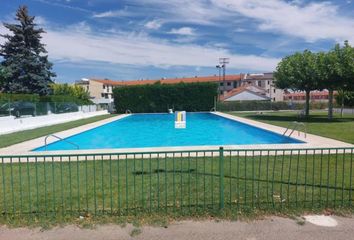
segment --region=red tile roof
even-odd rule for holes
[[[223,101],[226,99],[238,94],[246,90],[247,90],[246,86],[241,86],[237,88],[235,88],[232,90],[223,95],[220,96],[220,100]]]
[[[153,84],[159,81],[163,84],[173,84],[182,82],[186,83],[203,82],[219,82],[219,76],[205,76],[203,77],[199,77],[179,78],[175,78],[156,80],[144,80],[122,81],[106,80],[100,79],[89,79],[91,80],[99,82],[107,85],[120,86],[142,85],[147,84]],[[239,81],[241,80],[241,76],[239,75],[226,75],[225,78],[226,81]],[[222,76],[221,79],[222,81]]]

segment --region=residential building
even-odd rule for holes
[[[137,85],[152,84],[159,82],[163,84],[174,84],[182,82],[186,83],[205,82],[214,82],[218,83],[219,89],[219,99],[225,101],[262,100],[283,101],[284,97],[284,91],[280,89],[275,88],[274,84],[273,73],[266,73],[262,74],[240,74],[226,75],[224,81],[223,76],[212,75],[214,76],[201,76],[177,78],[163,78],[156,80],[144,80],[122,81],[115,81],[107,79],[83,79],[75,83],[82,86],[88,90],[93,101],[101,104],[113,102],[113,88],[117,87]]]
[[[289,92],[285,93],[284,97],[284,101],[295,102],[305,102],[306,100],[306,96],[305,92],[299,91],[297,92]],[[329,95],[327,90],[322,90],[324,91],[311,91],[310,94],[310,101],[315,102],[326,102],[328,101],[328,97]],[[334,92],[334,95],[338,94],[336,93],[338,92]]]
[[[163,84],[174,84],[182,82],[186,83],[205,82],[217,82],[219,85],[219,92],[222,94],[235,88],[239,87],[241,82],[241,75],[225,75],[225,81],[223,81],[221,76],[221,82],[219,76],[213,75],[215,76],[206,76],[200,77],[198,76],[186,78],[164,78],[157,80],[144,80],[122,81],[116,81],[105,79],[83,79],[79,81],[76,81],[76,84],[81,86],[88,90],[92,99],[92,101],[98,104],[103,104],[113,102],[113,88],[123,86],[141,85],[148,84],[153,84],[157,82],[161,82]]]
[[[245,85],[234,89],[221,96],[220,99],[222,101],[227,101],[225,102],[234,101],[268,101],[271,99],[270,98],[266,96],[264,89],[260,88],[259,87],[250,85],[248,86]]]
[[[263,93],[262,94],[264,95],[272,101],[283,101],[284,99],[284,90],[277,88],[276,87],[274,82],[275,82],[273,75],[273,73],[263,73],[259,74],[247,74],[243,75],[241,86],[248,86],[246,85],[256,86],[261,89],[263,89]]]

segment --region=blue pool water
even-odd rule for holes
[[[134,114],[124,118],[78,134],[67,138],[67,140],[80,146],[80,149],[128,148],[155,147],[180,146],[227,145],[256,144],[302,143],[300,141],[258,128],[232,120],[227,119],[210,113],[187,113],[187,127],[184,129],[175,129],[174,124],[174,114]],[[47,146],[47,150],[72,150],[76,148],[64,141],[57,141]],[[33,151],[41,151],[45,150],[44,146]]]

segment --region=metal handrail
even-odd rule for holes
[[[62,140],[74,146],[78,149],[79,149],[79,145],[76,144],[60,137],[53,134],[50,134],[46,136],[44,140],[45,142],[45,150],[47,150],[47,144],[48,146],[47,141],[47,139],[52,136],[52,137],[56,138],[60,140]]]
[[[292,130],[288,136],[289,138],[297,129],[298,133],[298,136],[300,136],[300,133],[299,126],[301,126],[304,133],[305,139],[307,136],[307,128],[305,124],[301,122],[293,121],[295,122],[290,123],[285,131],[284,130],[283,136],[285,136],[287,132],[291,129]]]
[[[124,112],[127,114],[132,114],[131,110],[128,109]]]

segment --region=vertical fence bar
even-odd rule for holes
[[[225,148],[221,147],[219,149],[219,209],[222,210],[224,209],[224,149]]]
[[[173,211],[176,212],[176,184],[175,177],[176,173],[175,164],[175,154],[174,152],[172,157],[173,171]]]
[[[330,159],[331,151],[329,148],[328,152],[327,165],[327,183],[326,187],[327,191],[326,196],[326,204],[328,207],[329,199],[329,185],[330,179],[329,181],[330,175]]]
[[[120,179],[120,155],[117,155],[117,191],[118,197],[117,195],[117,200],[118,210],[120,214],[121,212],[121,198],[122,200],[121,196],[121,193],[122,191],[120,187],[121,186]]]
[[[352,177],[353,161],[353,149],[351,149],[350,164],[350,178],[349,182],[350,180],[349,185],[349,205],[351,208],[352,204],[352,200],[353,202],[352,195],[352,183],[353,179]]]
[[[86,210],[88,214],[89,211],[89,202],[88,187],[88,160],[86,155],[85,157],[85,190],[86,194],[85,192],[86,197],[85,195],[86,199]]]
[[[241,193],[240,188],[240,161],[239,150],[237,150],[237,175],[236,182],[237,180],[236,184],[237,188],[236,186],[237,196],[237,214],[240,210],[240,202],[241,198],[240,197]]]
[[[300,154],[300,150],[298,150],[297,160],[296,173],[296,178],[295,193],[295,199],[296,203],[295,204],[297,208],[298,206],[298,194],[299,178],[298,180],[299,174],[299,170]]]
[[[10,157],[10,176],[11,188],[12,204],[12,212],[14,216],[15,213],[15,202],[14,187],[13,171],[13,159],[14,158]]]
[[[142,167],[141,173],[142,171],[141,180],[141,199],[142,209],[145,209],[144,204],[145,204],[144,201],[145,194],[144,187],[144,177],[145,173],[144,168],[144,156],[142,153],[141,160],[141,169]]]
[[[346,150],[344,148],[343,152],[342,167],[342,187],[341,200],[341,204],[343,207],[344,203],[344,195],[345,187],[344,183],[345,175],[345,161],[346,157],[345,159]]]
[[[97,214],[97,202],[96,195],[97,197],[96,192],[96,157],[94,154],[93,159],[93,183],[94,199],[94,213],[96,217]]]
[[[80,168],[79,164],[80,164],[79,160],[79,156],[76,156],[76,163],[77,163],[76,165],[77,169],[76,173],[77,177],[77,202],[78,212],[80,212],[80,206],[81,208],[80,203],[80,177],[79,166]]]
[[[281,184],[280,185],[280,206],[282,209],[283,205],[283,198],[284,200],[283,191],[283,181],[284,169],[285,153],[287,152],[283,151],[282,152],[281,172],[280,175],[281,173],[280,180]]]
[[[19,183],[20,199],[20,214],[23,214],[23,198],[22,183],[22,170],[21,157],[19,157],[18,160],[19,179]]]
[[[110,213],[112,216],[113,212],[113,194],[112,177],[112,155],[109,155],[109,182],[110,190],[109,188],[110,192]]]
[[[32,207],[31,192],[31,180],[30,176],[29,161],[29,157],[26,158],[27,166],[27,176],[28,192],[29,208],[29,212],[31,215],[32,218]]]
[[[258,180],[257,193],[258,203],[258,207],[260,207],[261,203],[260,184],[261,186],[261,176],[262,160],[262,151],[259,151],[260,156],[259,157],[258,172]]]
[[[60,188],[61,192],[61,199],[62,211],[62,215],[63,217],[65,213],[64,210],[65,212],[64,201],[64,190],[63,175],[63,167],[62,156],[60,156],[60,178],[61,190]]]
[[[305,183],[304,190],[304,197],[303,206],[306,206],[307,196],[307,173],[308,157],[308,151],[306,148],[305,155],[305,174],[304,179]]]
[[[312,168],[312,201],[311,199],[312,204],[311,205],[313,209],[314,206],[314,200],[315,184],[315,165],[316,167],[315,162],[316,161],[315,158],[316,150],[313,150],[313,155],[312,159],[313,163],[312,166],[313,170]],[[320,187],[321,189],[321,186]]]
[[[165,172],[164,170],[165,182],[164,180],[165,184],[164,186],[165,198],[165,211],[166,213],[168,209],[167,198],[167,153],[165,153],[164,166],[164,168]]]
[[[126,197],[125,195],[126,207],[126,212],[130,211],[129,210],[128,191],[128,158],[127,154],[123,155],[125,156],[125,189],[126,187],[125,191],[126,189],[125,193]]]
[[[190,214],[191,211],[191,180],[190,165],[191,160],[190,157],[190,152],[188,152],[188,171],[187,169],[188,175],[188,208]]]
[[[323,149],[321,149],[320,158],[320,182],[319,197],[320,204],[321,206],[323,202],[322,199],[322,184],[323,168]]]
[[[55,174],[54,161],[54,157],[52,156],[52,182],[53,198],[53,214],[55,217],[56,213],[56,199],[55,184]]]
[[[290,188],[291,174],[292,158],[293,154],[293,150],[290,150],[289,164],[288,173],[288,179],[287,194],[288,207],[290,208],[291,201],[290,200]]]
[[[255,154],[253,149],[252,152],[252,191],[251,189],[252,194],[251,199],[252,203],[251,201],[252,208],[254,208],[254,199],[255,191],[254,193],[255,187]]]
[[[48,209],[47,198],[48,194],[47,189],[47,180],[46,165],[46,156],[44,156],[43,159],[43,163],[44,179],[44,190],[45,206],[45,214],[47,217],[48,213]]]
[[[7,208],[6,191],[6,185],[5,178],[6,180],[5,173],[5,166],[4,159],[2,156],[1,160],[2,170],[2,183],[3,199],[3,211],[6,215],[7,213]]]
[[[102,213],[106,212],[105,211],[105,198],[104,183],[104,155],[101,155],[101,185],[102,191],[101,189],[102,195]]]
[[[335,164],[335,175],[334,190],[334,196],[333,201],[334,207],[336,206],[337,198],[337,183],[338,167],[338,149],[336,149]]]
[[[149,174],[150,172],[149,176],[150,174],[149,181],[149,192],[150,208],[150,213],[152,210],[152,163],[151,152],[149,155]]]
[[[134,213],[135,215],[137,210],[136,199],[136,173],[135,175],[136,169],[136,154],[133,153],[133,174],[134,172],[133,177],[133,203]]]
[[[206,205],[206,153],[204,150],[203,155],[203,194],[204,198],[203,208],[205,211]]]
[[[68,161],[69,168],[69,195],[70,211],[70,215],[74,214],[73,213],[73,209],[72,196],[72,178],[71,163],[71,156],[69,156],[69,160],[68,158],[69,162]]]
[[[272,184],[271,188],[272,198],[272,207],[275,208],[275,204],[274,197],[275,199],[274,190],[274,186],[275,172],[276,164],[277,154],[277,150],[275,150],[275,155],[273,161],[272,177]]]

